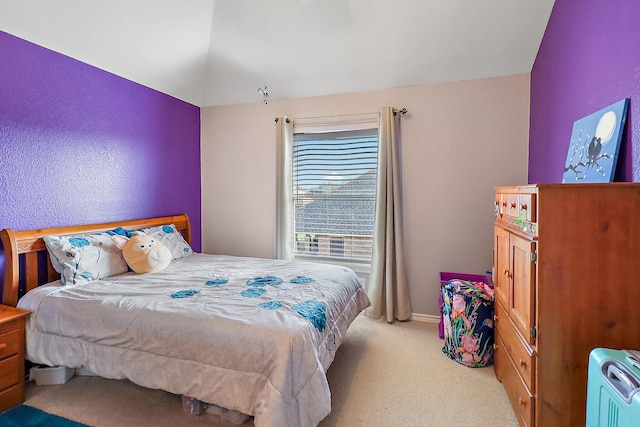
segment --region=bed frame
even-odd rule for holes
[[[180,215],[116,222],[20,231],[14,231],[10,228],[2,229],[0,235],[5,255],[5,272],[2,304],[16,307],[19,297],[37,286],[57,280],[61,276],[54,269],[49,257],[42,237],[48,235],[62,235],[89,234],[107,231],[120,227],[130,230],[152,227],[167,224],[174,224],[177,230],[182,233],[186,241],[191,245],[191,233],[189,217],[185,214]]]

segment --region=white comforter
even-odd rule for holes
[[[18,306],[33,312],[27,324],[27,358],[35,363],[85,368],[106,378],[127,379],[145,387],[161,389],[255,416],[255,426],[315,426],[331,411],[331,397],[325,373],[331,363],[349,325],[369,301],[355,274],[349,268],[314,263],[197,254],[176,260],[163,272],[142,275],[126,274],[73,287],[62,286],[57,282],[32,290],[20,300]]]

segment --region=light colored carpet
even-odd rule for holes
[[[492,366],[483,368],[467,368],[452,361],[441,352],[442,342],[438,337],[438,324],[414,321],[390,324],[360,316],[354,322],[327,373],[332,394],[332,412],[321,422],[320,427],[426,427],[433,426],[516,427],[518,424],[502,385],[495,378]],[[159,426],[201,426],[230,427],[234,425],[224,422],[216,415],[193,416],[183,413],[179,396],[156,390],[145,389],[127,381],[108,380],[97,377],[74,377],[66,385],[48,386],[37,386],[33,383],[27,384],[27,404],[70,419],[97,427]],[[254,427],[250,421],[242,427]]]

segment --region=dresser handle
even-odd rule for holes
[[[526,405],[526,401],[522,398],[518,398],[518,402],[521,406],[525,406]]]
[[[522,204],[521,206],[521,210],[522,210],[526,211],[527,209],[527,204]]]
[[[521,359],[519,359],[519,363],[521,367],[526,368],[527,365],[525,361]]]
[[[511,208],[516,208],[516,203],[514,202],[511,203]]]
[[[8,345],[5,343],[0,343],[0,351],[1,351],[6,349]]]
[[[507,206],[507,203],[506,202],[502,202],[502,206],[505,207]]]

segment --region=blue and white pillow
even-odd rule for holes
[[[92,281],[128,272],[128,267],[120,249],[116,247],[112,240],[110,233],[98,233],[87,235],[59,236],[53,235],[43,237],[46,246],[50,256],[54,269],[61,274],[61,279],[64,285],[79,285],[88,283]]]
[[[141,231],[157,240],[162,242],[170,251],[172,254],[172,260],[188,256],[193,254],[193,250],[185,240],[182,235],[177,229],[173,223],[164,225],[137,230],[127,230],[122,227],[117,228],[108,232],[108,233],[131,237],[135,231]]]
[[[189,244],[185,240],[180,232],[176,228],[174,224],[169,224],[143,229],[142,231],[146,234],[163,243],[172,253],[172,259],[180,258],[192,255],[193,251]]]

